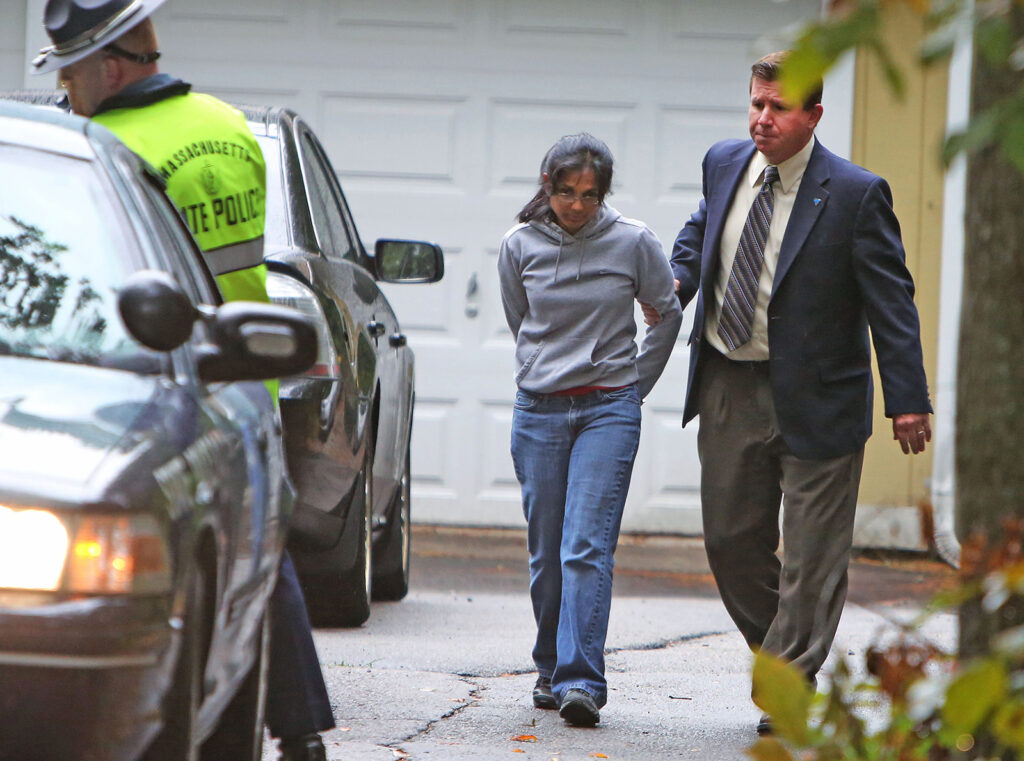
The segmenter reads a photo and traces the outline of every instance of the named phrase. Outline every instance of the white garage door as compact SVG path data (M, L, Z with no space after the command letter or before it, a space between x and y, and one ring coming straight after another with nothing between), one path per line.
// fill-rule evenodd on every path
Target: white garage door
M626 215L646 220L667 247L700 198L700 158L714 139L745 134L749 61L774 46L762 36L818 12L819 0L682 2L678 0L322 0L249 0L245 3L172 0L157 15L165 68L194 82L198 88L230 99L291 105L312 123L332 157L368 247L380 236L436 239L446 251L445 280L434 286L391 286L388 292L417 356L417 402L413 441L414 519L423 522L522 526L518 487L509 457L513 345L500 308L495 270L498 243L521 206L533 194L542 153L561 135L586 129L608 142L617 160L612 204ZM695 427L680 429L687 352L682 338L662 379L644 406L643 434L624 523L626 530L700 532ZM847 110L831 116L840 136L849 129Z

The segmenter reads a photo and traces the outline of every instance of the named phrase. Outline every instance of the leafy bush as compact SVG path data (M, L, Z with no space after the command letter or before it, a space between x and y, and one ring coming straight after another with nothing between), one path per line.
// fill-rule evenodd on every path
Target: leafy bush
M836 662L828 692L815 695L800 671L766 652L756 655L753 675L755 703L772 717L774 735L762 737L747 753L759 761L950 761L956 759L1012 761L1024 757L1024 625L1014 625L994 631L986 654L964 659L943 651L923 637L920 626L939 611L976 609L979 615L996 619L1005 608L1024 602L1024 559L1020 524L1007 524L1004 540L990 551L979 538L964 546L961 578L957 588L938 597L918 620L889 632L889 642L870 646L864 658L868 678L856 677L846 658ZM874 707L872 722L864 717L866 707Z

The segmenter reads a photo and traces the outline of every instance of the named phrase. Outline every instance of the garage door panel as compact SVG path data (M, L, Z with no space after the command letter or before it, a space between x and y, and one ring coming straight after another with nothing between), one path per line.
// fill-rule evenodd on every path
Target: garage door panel
M677 494L698 494L700 468L697 459L688 454L696 452L696 423L692 423L683 430L678 407L673 405L655 405L645 404L643 439L641 446L645 451L647 476L651 487L646 499L670 500ZM678 391L676 401L681 405L683 388L678 377L664 379L664 383Z
M356 35L365 39L365 35L373 35L388 39L400 36L404 38L423 39L424 35L435 41L455 38L466 30L470 17L472 6L469 0L392 0L386 3L369 3L364 0L330 0L325 7L326 26L342 33Z
M201 91L231 103L249 105L270 105L286 107L295 109L299 107L301 100L300 91L292 89L239 88L212 87L204 87Z
M624 155L630 123L635 110L635 104L554 101L546 100L511 100L493 102L491 106L491 188L496 191L536 187L540 160L557 139L564 135L587 131L606 142L620 165L629 164ZM615 190L625 187L622 179L629 174L625 171L615 173ZM530 195L528 191L522 191L524 204Z
M481 324L482 339L486 348L491 349L514 351L514 341L506 320L500 299L496 300L486 297L485 302L488 306L481 309L478 319ZM485 260L487 264L478 274L479 286L482 294L495 294L500 293L500 285L498 276L497 265L499 251L497 247L490 247L485 252Z
M414 428L414 441L419 440L429 444L417 446L411 466L413 478L420 484L437 488L445 486L447 480L448 464L450 448L442 444L453 442L453 416L458 400L451 398L434 398L418 394L416 401L416 424Z
M393 284L384 289L387 297L399 318L401 329L408 336L417 340L443 340L451 337L451 327L453 318L457 317L450 308L454 300L451 296L452 288L450 283L429 287L414 284L406 285Z
M37 47L35 36L26 40L26 18L27 8L24 2L5 3L3 14L4 23L0 24L0 89L18 89L29 84L25 79L27 61L36 55ZM33 78L33 87L47 87L53 80L51 75L40 80ZM43 7L42 2L38 2L37 6L40 12ZM38 40L38 45L43 45L44 37ZM43 28L35 27L41 36Z
M692 35L708 36L723 39L753 39L761 35L775 31L790 23L816 15L821 7L820 2L751 2L747 0L715 0L715 2L670 2L664 5L669 11L668 22L675 29L685 30Z
M323 141L339 176L369 178L397 183L412 181L421 187L425 183L444 185L456 185L456 149L464 100L438 97L406 96L379 97L354 94L322 94L320 102L320 123L344 125L344 130L330 130Z
M661 200L670 197L686 198L699 197L702 189L700 169L705 152L715 141L728 137L745 137L746 109L716 109L664 106L659 109L657 116L657 155L662 158L659 162L657 194Z
M244 3L233 4L203 0L177 0L167 6L161 18L166 18L174 22L188 23L198 21L207 23L212 22L218 27L221 21L231 25L233 30L237 34L239 22L253 26L268 24L292 26L301 21L301 17L291 12L292 4L289 0L248 0ZM213 31L208 26L205 31Z
M638 13L638 6L611 0L561 0L555 4L548 0L502 0L498 6L496 17L496 29L501 41L548 48L553 40L570 45L619 43L626 45L638 35L638 26L630 20ZM557 55L552 59L557 64Z
M476 450L482 458L478 472L477 492L487 491L491 493L504 492L508 496L518 500L520 496L519 485L509 453L511 428L513 409L506 397L480 401L478 419L481 423L481 447ZM472 453L466 452L467 459Z
M760 54L760 45L757 36L725 38L715 36L673 35L666 32L661 39L662 55L674 56L676 61L681 57L685 58L686 71L681 72L676 84L682 88L702 91L696 102L718 105L735 104L736 84L747 81L750 73L750 65Z

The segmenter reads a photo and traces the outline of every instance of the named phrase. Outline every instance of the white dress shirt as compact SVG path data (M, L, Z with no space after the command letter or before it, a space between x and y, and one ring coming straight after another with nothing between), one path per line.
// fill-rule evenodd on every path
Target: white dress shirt
M724 225L720 250L720 264L714 291L714 302L707 310L705 325L705 340L718 351L734 360L757 361L770 359L767 329L767 310L781 245L800 184L815 142L813 137L798 153L778 165L779 181L773 185L774 195L773 213L764 249L764 259L759 281L750 341L730 352L718 333L718 325L728 283L739 242L749 211L762 184L764 171L768 164L766 157L756 150L748 165L744 179L740 182Z

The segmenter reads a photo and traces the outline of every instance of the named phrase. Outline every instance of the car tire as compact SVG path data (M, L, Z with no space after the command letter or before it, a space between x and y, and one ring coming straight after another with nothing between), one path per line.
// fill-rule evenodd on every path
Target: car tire
M269 612L265 610L257 635L256 652L253 664L232 700L222 714L213 733L202 746L201 761L259 761L262 756L270 637Z
M316 626L355 627L365 622L369 617L372 592L372 545L373 473L375 438L371 430L367 435L363 467L359 476L362 495L354 500L351 509L360 511L355 540L356 556L350 565L342 560L343 571L302 581L311 621Z
M384 540L374 552L375 573L372 588L374 599L384 601L399 601L407 595L409 587L411 552L411 453L408 445L402 475Z
M203 698L203 680L207 623L206 618L206 585L204 572L198 566L190 575L187 597L181 648L175 668L173 682L164 702L163 726L142 757L143 761L199 761L199 749L192 739L193 727Z

